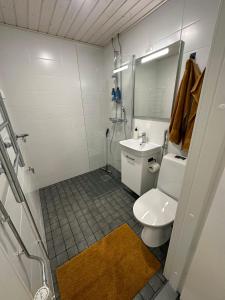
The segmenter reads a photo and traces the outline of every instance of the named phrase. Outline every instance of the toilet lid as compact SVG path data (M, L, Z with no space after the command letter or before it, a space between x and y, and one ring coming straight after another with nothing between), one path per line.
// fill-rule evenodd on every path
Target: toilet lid
M137 199L133 207L134 215L139 222L145 225L160 227L160 226L164 226L174 221L175 216L177 207L177 203L174 199L157 189L152 189L147 192Z

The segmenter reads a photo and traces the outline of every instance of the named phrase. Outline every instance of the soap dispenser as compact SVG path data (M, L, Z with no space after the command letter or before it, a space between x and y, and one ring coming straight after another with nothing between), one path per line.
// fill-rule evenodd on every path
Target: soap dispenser
M112 101L116 101L116 93L115 88L112 88L112 94L111 92L112 96Z
M137 126L134 131L133 136L134 139L138 139L139 135Z
M117 103L121 102L121 92L119 88L118 86L115 92L116 101Z

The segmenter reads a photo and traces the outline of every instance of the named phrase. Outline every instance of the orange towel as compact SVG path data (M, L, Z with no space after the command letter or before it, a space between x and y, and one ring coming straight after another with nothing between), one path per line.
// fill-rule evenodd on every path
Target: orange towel
M173 109L169 129L169 140L173 143L178 144L182 143L182 149L187 152L190 144L191 136L193 128L188 128L189 125L193 126L193 117L189 122L189 116L192 111L192 116L196 114L198 101L200 96L201 89L201 85L199 82L202 74L198 66L193 59L189 59L186 63L186 67L179 89ZM192 108L193 98L192 92L196 85L195 95L198 99ZM186 141L184 140L186 135Z
M202 87L203 82L204 78L205 70L204 70L201 75L197 80L192 90L191 89L191 94L193 98L192 102L191 109L188 119L187 126L184 138L183 137L182 150L188 152L191 140L193 130L198 106L199 101Z

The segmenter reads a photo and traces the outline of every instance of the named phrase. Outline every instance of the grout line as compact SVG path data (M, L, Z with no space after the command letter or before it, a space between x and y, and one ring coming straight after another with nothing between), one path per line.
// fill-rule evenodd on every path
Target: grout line
M90 167L90 157L88 141L87 128L85 114L84 103L84 99L82 86L81 81L81 74L79 62L79 57L78 52L77 45L75 45L75 49L76 59L78 70L79 81L81 96L81 101L83 114L84 124L86 140L87 151L88 157L89 167L89 171L91 170Z

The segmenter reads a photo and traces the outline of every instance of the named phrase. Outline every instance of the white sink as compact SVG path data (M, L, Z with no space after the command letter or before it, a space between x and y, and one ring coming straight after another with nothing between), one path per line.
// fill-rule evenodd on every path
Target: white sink
M121 141L119 143L122 150L125 150L136 156L142 157L146 157L156 152L158 152L161 147L160 145L153 143L149 142L141 144L141 139L129 139Z

